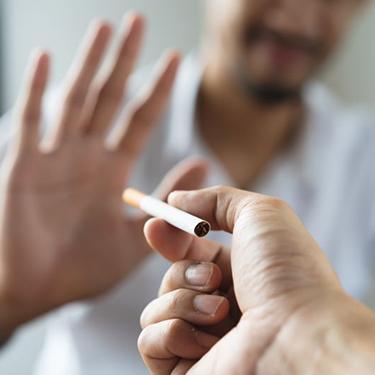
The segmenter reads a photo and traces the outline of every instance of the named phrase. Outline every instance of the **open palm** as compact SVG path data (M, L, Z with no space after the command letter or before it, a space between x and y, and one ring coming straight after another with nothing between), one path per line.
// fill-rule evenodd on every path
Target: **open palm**
M69 301L96 296L114 285L131 271L150 252L142 234L144 218L132 218L124 216L121 192L152 128L167 103L178 67L179 58L174 52L167 55L158 69L155 81L146 88L137 99L130 102L121 118L121 126L110 132L123 99L125 86L138 54L144 28L141 16L133 15L128 22L119 47L110 65L109 73L99 81L97 72L111 36L111 28L107 23L97 21L92 25L77 59L67 77L55 124L40 143L39 134L42 100L48 80L49 56L41 51L33 58L25 89L16 110L17 135L11 145L2 170L0 216L0 295L4 296L17 313L12 315L16 325ZM203 166L193 162L185 164L166 178L162 188L165 196L173 189L188 181L188 185L200 181Z

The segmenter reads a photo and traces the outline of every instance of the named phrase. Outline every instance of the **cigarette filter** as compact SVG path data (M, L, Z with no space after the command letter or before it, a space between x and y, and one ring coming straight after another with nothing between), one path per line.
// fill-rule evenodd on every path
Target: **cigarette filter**
M169 205L166 203L151 196L149 196L132 188L124 190L123 197L124 202L136 208L140 208L146 213L154 217L159 218L164 220L173 226L198 237L203 237L207 235L211 228L210 224L206 221L199 218L186 212Z

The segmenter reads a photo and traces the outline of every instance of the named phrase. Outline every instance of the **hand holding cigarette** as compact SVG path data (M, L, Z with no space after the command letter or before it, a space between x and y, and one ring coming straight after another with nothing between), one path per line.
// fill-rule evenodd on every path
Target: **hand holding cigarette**
M159 218L164 220L173 226L198 237L203 237L207 235L211 228L210 224L206 221L174 207L162 201L151 196L149 196L132 188L129 188L124 191L123 196L124 202L136 208L142 209L146 213L154 217Z
M300 374L308 368L318 374L375 374L375 315L344 292L333 269L317 244L288 205L278 199L229 188L216 187L202 190L175 193L167 200L174 206L209 220L215 230L223 230L234 234L231 249L207 239L198 239L175 229L161 220L149 220L144 230L147 240L151 247L173 263L164 276L159 292L159 297L146 307L141 317L142 333L138 341L139 350L151 373L216 374L290 374L290 367ZM318 359L310 353L319 353ZM349 340L356 345L348 345ZM283 362L291 366L284 367Z

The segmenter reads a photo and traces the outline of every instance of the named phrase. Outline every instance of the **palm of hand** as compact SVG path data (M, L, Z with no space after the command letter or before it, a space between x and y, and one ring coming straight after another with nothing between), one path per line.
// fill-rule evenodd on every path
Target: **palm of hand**
M1 186L3 192L0 216L1 260L1 287L15 305L30 302L30 315L36 315L73 300L95 296L113 286L147 255L148 249L142 235L142 224L145 220L125 218L120 194L148 133L164 107L172 87L178 64L178 58L175 54L168 57L159 72L157 79L137 100L131 103L122 121L123 125L110 145L106 135L121 104L126 80L135 62L143 30L142 20L135 15L131 20L106 81L99 85L91 85L110 37L110 27L104 23L94 24L90 36L68 78L59 118L53 132L46 137L49 147L41 149L38 137L42 98L46 85L49 61L47 55L41 53L36 59L35 65L17 113L19 128L4 165ZM25 320L34 316L25 316Z
M121 199L121 190L126 177L123 156L106 151L100 143L82 139L51 154L21 155L16 162L9 177L6 195L6 221L3 230L5 238L9 238L9 243L17 244L11 247L12 253L7 256L7 261L15 263L11 268L22 266L29 267L34 271L29 275L32 282L32 290L39 295L48 296L52 304L60 300L67 289L75 292L68 295L72 300L91 296L106 290L121 279L130 267L134 265L136 258L132 259L132 252L136 247L138 254L147 253L147 248L142 238L142 226L139 220L124 217ZM23 273L24 277L16 279L27 285L25 278L30 272ZM63 290L48 290L52 286L63 286ZM46 283L47 271L51 279ZM38 246L29 248L29 244L38 244ZM15 280L8 280L14 285ZM41 284L36 283L39 277ZM32 293L29 298L35 297Z

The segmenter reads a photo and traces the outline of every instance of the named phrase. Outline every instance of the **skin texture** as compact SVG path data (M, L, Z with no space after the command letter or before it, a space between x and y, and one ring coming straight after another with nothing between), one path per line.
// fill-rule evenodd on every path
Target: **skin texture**
M140 319L143 330L138 343L142 357L152 374L295 374L314 373L327 374L354 373L354 368L366 374L374 370L375 317L373 313L346 295L342 289L332 268L319 247L287 204L274 198L223 187L217 187L197 191L171 193L169 203L210 221L215 229L233 233L232 251L210 241L193 238L158 219L152 219L145 225L145 234L151 246L174 263L163 279L159 298L146 307ZM192 274L198 275L198 279L188 280ZM346 340L353 340L353 345L349 348ZM197 264L202 268L196 272Z
M179 55L171 51L163 57L155 72L154 78L128 106L120 117L121 128L109 138L107 134L110 129L122 103L127 80L137 58L144 32L144 19L133 13L127 17L121 32L121 39L113 55L109 56L109 68L105 75L99 77L97 73L111 37L112 30L109 24L98 20L93 23L65 80L55 123L50 127L51 131L41 140L39 136L42 99L46 89L50 60L47 53L38 51L32 56L24 88L15 111L14 125L17 131L1 171L0 196L0 323L2 337L7 336L22 323L68 302L100 295L114 286L131 272L151 252L141 232L146 218L125 216L121 197L122 191L151 131L162 113L168 100L179 64ZM206 167L202 162L189 160L176 167L164 180L158 190L161 199L178 186L188 188L199 186L204 176Z

